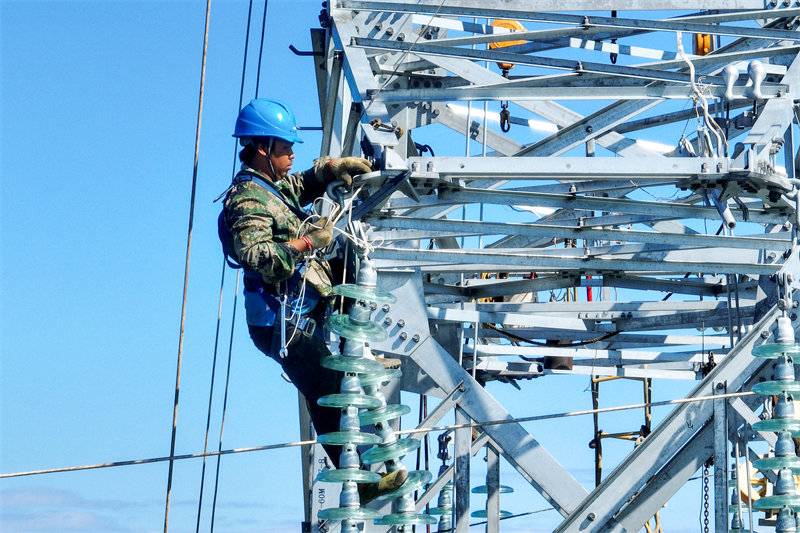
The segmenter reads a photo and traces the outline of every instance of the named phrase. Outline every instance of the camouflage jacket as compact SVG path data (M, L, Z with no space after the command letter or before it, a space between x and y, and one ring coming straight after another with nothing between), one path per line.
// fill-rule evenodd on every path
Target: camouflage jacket
M224 202L225 222L231 233L235 253L240 264L246 269L260 274L266 286L274 286L276 293L280 292L278 284L289 279L304 255L285 242L298 238L308 230L307 224L301 231L301 221L283 201L261 186L248 180L239 182L230 188ZM322 173L324 165L332 158L324 157L314 160L314 165L311 169L291 174L277 183L243 164L241 172L253 174L271 184L290 205L300 208L309 204L324 193L325 185ZM332 282L329 266L325 260L314 256L306 259L306 281L325 297L329 294Z

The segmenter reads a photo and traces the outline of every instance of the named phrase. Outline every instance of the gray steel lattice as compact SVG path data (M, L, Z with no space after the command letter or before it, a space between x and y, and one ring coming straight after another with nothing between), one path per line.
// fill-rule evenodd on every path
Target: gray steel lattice
M794 134L800 85L798 54L800 2L652 0L572 2L569 13L553 12L549 0L507 0L490 7L478 1L333 0L321 14L324 28L312 30L323 130L323 155L364 155L375 160L377 170L356 180L361 188L355 210L376 247L369 255L381 267L380 284L398 295L399 303L373 317L386 325L390 339L371 348L404 357L404 390L452 399L460 411L477 423L511 416L480 384L493 379L513 383L561 372L699 380L694 396L707 394L722 380L730 393L741 390L762 365L748 353L777 318L781 276L790 275L789 292L800 277L797 264L798 188ZM557 531L636 530L687 481L715 450L712 402L680 406L591 494L520 426L485 426L492 445L565 517ZM694 31L716 36L712 53L694 56L689 43ZM739 412L724 429L741 430L755 405L737 399ZM515 35L490 23L495 17L519 20L526 29ZM555 370L548 365L550 355L568 359L572 370ZM718 366L704 378L708 347L712 345ZM508 333L535 343L511 344ZM516 64L504 76L496 62ZM498 120L501 103L508 109L507 119ZM489 46L522 40L510 47ZM678 50L678 34L687 50ZM456 531L467 531L463 518Z

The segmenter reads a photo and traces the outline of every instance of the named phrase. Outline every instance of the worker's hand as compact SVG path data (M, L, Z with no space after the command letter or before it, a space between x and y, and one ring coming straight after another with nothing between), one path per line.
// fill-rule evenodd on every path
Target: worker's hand
M311 229L304 235L311 241L313 249L319 249L324 248L331 242L333 233L333 221L326 217L322 217L308 227Z
M339 180L343 181L347 187L352 187L353 176L363 174L372 171L372 167L369 161L363 158L351 156L338 159L334 159L326 164L325 170L328 184L332 181Z

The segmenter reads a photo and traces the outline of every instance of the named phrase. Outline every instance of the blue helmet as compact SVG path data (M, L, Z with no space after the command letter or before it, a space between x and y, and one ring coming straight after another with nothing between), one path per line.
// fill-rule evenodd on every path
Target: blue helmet
M276 100L261 98L254 99L242 109L238 115L233 136L238 138L247 137L275 137L291 143L299 143L303 142L297 134L297 129L295 117L291 110L283 103Z

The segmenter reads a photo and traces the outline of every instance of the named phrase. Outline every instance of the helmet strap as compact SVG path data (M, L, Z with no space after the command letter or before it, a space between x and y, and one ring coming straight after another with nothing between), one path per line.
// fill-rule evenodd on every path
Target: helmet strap
M276 175L271 159L271 155L273 148L274 141L274 137L269 137L269 142L267 154L267 159L269 163L273 178L276 180L280 180L280 177Z
M273 150L274 142L274 137L270 136L266 151L265 156L270 168L272 176L271 177L276 180L280 179L276 174L274 167L271 160L271 155ZM240 140L243 146L251 145L256 152L260 152L260 148L256 143L252 137L242 137Z

